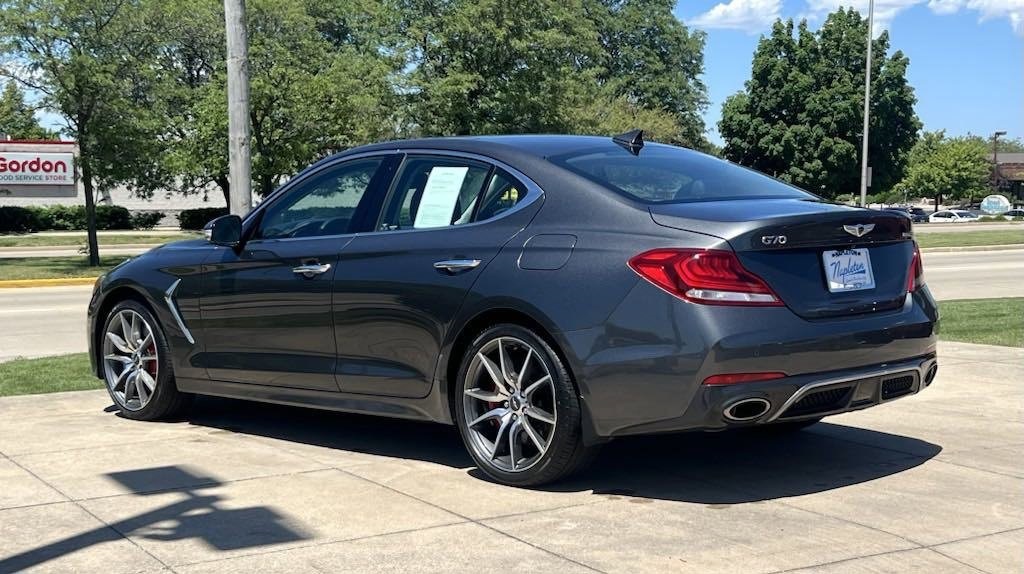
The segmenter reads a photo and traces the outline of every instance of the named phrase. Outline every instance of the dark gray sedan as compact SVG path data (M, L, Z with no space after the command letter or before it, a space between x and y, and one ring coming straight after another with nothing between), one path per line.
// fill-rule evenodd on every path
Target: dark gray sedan
M748 427L797 429L836 413L860 409L916 393L935 378L937 307L923 281L921 262L907 216L838 205L757 173L694 151L644 142L635 131L616 138L560 136L492 136L399 141L356 148L320 161L290 180L243 219L227 215L208 224L208 239L167 244L120 265L97 282L88 315L92 363L124 417L148 421L178 414L195 394L213 395L456 424L478 468L503 484L534 485L561 478L586 462L603 442L623 435Z

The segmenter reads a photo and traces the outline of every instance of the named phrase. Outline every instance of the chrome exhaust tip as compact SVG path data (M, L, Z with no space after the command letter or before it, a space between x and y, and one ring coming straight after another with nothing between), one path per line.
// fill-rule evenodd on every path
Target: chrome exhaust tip
M748 398L734 402L725 409L723 413L726 419L736 422L745 422L755 420L765 415L771 409L771 402L762 398Z
M925 377L924 381L924 385L928 386L932 383L935 378L937 374L938 364L933 364L928 370Z

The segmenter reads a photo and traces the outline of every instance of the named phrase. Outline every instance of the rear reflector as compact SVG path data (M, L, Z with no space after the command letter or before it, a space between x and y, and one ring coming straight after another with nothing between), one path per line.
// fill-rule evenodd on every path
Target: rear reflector
M690 249L656 249L636 255L629 262L629 266L642 277L672 294L685 300L697 303L721 305L761 306L781 306L782 302L761 278L745 269L733 251Z
M762 372L760 373L739 373L712 375L704 380L703 384L707 386L722 386L743 383L758 382L783 378L787 376L784 372Z

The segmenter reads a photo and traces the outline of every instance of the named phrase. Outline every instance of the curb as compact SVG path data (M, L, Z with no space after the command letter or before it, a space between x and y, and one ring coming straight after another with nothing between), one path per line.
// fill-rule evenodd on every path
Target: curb
M44 287L93 285L98 277L79 277L77 278L32 279L18 280L0 280L0 289L5 288L29 288Z
M922 248L919 250L923 253L960 252L987 251L1020 250L1024 249L1024 244L1006 244L1003 245L960 246L938 247Z

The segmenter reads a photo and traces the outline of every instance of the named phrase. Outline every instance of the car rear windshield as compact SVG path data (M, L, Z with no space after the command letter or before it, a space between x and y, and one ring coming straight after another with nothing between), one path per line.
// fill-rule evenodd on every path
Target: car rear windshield
M635 155L623 148L603 147L599 149L584 150L548 158L553 163L622 194L645 203L655 204L723 200L779 198L817 199L814 195L752 170L698 152L666 145L648 144Z

